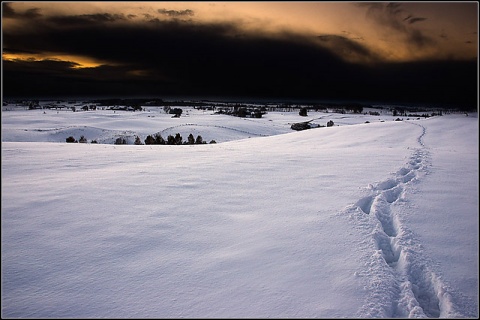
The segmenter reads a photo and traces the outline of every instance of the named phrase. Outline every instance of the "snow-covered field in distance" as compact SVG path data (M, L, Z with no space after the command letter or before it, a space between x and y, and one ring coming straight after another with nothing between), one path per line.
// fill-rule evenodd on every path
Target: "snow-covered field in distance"
M427 118L396 116L384 109L379 115L309 112L306 118L295 112L269 112L259 119L215 115L211 112L186 107L179 119L152 107L140 112L101 110L81 112L46 110L23 110L2 111L2 317L76 318L247 317L335 318L340 317L478 317L478 113L455 113ZM136 135L144 137L159 132L165 138L180 132L184 140L191 133L218 144L190 145L132 145ZM319 126L334 120L335 126L294 132L290 124L310 120ZM83 134L89 143L64 143L67 136L78 138ZM113 145L116 137L127 137L130 145Z
M311 126L326 126L328 121L333 121L336 126L369 122L391 121L397 119L416 119L419 117L393 116L389 106L378 108L365 108L361 114L343 114L333 112L335 108L330 108L325 112L310 110L306 117L299 116L298 108L293 110L280 108L274 112L269 112L260 118L241 118L216 113L220 108L214 111L195 109L191 107L181 107L184 113L178 118L173 118L171 114L166 113L162 107L143 107L143 111L127 111L111 110L112 106L103 107L99 106L97 110L82 111L78 105L73 113L70 107L76 104L59 104L68 108L27 110L27 107L11 104L3 107L5 115L2 121L2 141L31 142L35 141L56 142L65 142L66 137L73 136L78 140L82 134L90 142L95 139L98 143L113 144L117 138L121 137L125 138L128 144L133 144L137 135L144 141L147 136L159 133L165 139L170 135L180 133L185 141L190 133L196 137L200 134L205 142L213 140L221 142L288 133L292 133L291 124L300 122L311 121ZM372 116L368 112L378 112L379 116ZM56 105L47 101L42 105ZM421 114L430 114L432 112L421 112Z

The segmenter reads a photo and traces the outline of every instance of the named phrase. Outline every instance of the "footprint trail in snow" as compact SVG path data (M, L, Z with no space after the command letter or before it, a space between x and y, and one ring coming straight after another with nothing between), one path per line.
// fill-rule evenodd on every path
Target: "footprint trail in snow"
M416 182L428 172L430 155L423 142L423 138L426 133L425 127L414 123L409 124L421 126L422 132L417 141L421 146L415 149L405 166L399 169L392 178L370 185L371 194L358 200L354 205L347 208L353 216L357 217L357 223L363 221L376 249L365 269L359 274L365 276L370 281L366 288L368 293L367 304L360 311L360 317L426 317L430 318L447 317L455 314L448 294L442 281L429 269L427 259L422 252L420 245L413 234L402 222L401 216L394 210L396 206L406 202L406 192L412 183Z

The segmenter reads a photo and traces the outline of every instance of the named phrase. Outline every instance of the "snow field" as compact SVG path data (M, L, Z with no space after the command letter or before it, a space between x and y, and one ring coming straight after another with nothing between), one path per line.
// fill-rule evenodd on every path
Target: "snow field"
M260 121L225 118L220 125L212 114L192 126L194 115L170 126L175 119L163 119L164 125L146 125L152 118L134 122L145 114L124 115L121 122L110 122L102 115L98 121L86 113L58 121L34 122L44 114L18 114L3 112L2 141L2 315L8 317L393 317L470 317L478 315L478 288L470 283L478 280L478 264L473 257L478 254L478 198L474 202L476 181L478 187L478 140L463 141L461 137L477 135L476 119L454 115L429 119L394 122L360 116L333 118L340 126L295 132L289 129L289 123L300 119L298 115L269 114ZM98 128L90 131L108 142L120 131L145 134L202 128L199 132L208 142L210 132L234 132L226 141L215 144L187 146L88 144L67 144L59 136L72 133L78 139L83 128ZM444 193L463 194L463 201L448 205ZM463 219L447 219L453 209ZM466 165L460 168L453 164L451 156ZM448 169L457 173L453 177L443 171ZM449 248L449 241L461 247Z

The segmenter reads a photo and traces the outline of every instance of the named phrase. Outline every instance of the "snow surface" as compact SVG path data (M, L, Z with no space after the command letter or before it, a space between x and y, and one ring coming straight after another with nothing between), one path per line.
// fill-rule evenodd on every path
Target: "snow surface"
M180 118L172 118L157 107L141 112L101 110L82 112L17 109L13 107L2 110L2 318L151 318L268 318L310 318L433 317L478 318L478 114L449 114L425 119L401 117L401 122L383 109L380 116L310 112L306 119L295 112L270 112L260 119L244 119L186 108ZM205 141L216 140L217 144L173 146L132 145L136 134L142 139L159 131L165 139L170 134L201 135ZM290 124L307 120L323 125L332 119L336 126L300 131L290 130ZM86 137L89 143L64 143L69 135ZM127 138L129 145L113 145L119 135Z

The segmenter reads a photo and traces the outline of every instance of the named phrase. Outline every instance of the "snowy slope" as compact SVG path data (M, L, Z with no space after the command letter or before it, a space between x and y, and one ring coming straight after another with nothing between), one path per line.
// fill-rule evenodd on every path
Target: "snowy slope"
M189 117L174 119L155 112L109 114L105 111L77 113L33 111L2 112L2 317L142 317L298 317L478 317L478 117L454 114L426 119L395 121L391 115L374 116L312 113L310 118L323 125L332 118L337 126L294 132L289 124L305 120L294 113L269 113L262 119L242 119L190 110ZM205 140L214 139L222 143L188 146L65 144L65 136L87 133L107 143L123 132L145 136L156 132L178 132L181 128L191 132L195 127Z

